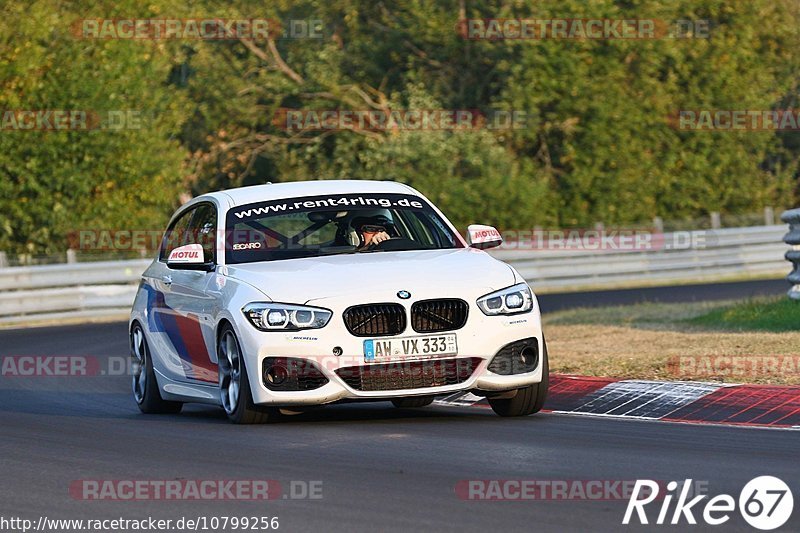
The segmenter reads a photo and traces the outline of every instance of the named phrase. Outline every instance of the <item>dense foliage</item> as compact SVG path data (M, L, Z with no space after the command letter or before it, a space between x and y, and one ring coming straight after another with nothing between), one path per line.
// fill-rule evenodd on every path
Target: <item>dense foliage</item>
M677 130L669 119L680 109L785 109L797 107L800 64L797 2L790 0L540 0L534 1L447 0L437 1L310 0L228 3L223 9L217 2L42 0L28 4L5 1L0 16L0 111L53 109L134 110L141 115L141 127L90 131L0 131L0 250L43 254L65 249L68 232L86 228L159 228L182 198L209 190L263 182L327 178L392 179L409 183L431 197L460 226L476 221L511 228L643 223L658 215L666 219L698 217L712 210L735 214L792 203L800 153L797 132L710 132ZM466 40L457 21L467 18L517 18L710 19L710 37L643 40ZM525 127L508 130L446 131L284 131L273 120L280 108L328 110L452 109L511 110L525 113ZM73 24L83 18L186 19L191 17L258 18L323 22L320 38L284 38L243 41L77 39Z

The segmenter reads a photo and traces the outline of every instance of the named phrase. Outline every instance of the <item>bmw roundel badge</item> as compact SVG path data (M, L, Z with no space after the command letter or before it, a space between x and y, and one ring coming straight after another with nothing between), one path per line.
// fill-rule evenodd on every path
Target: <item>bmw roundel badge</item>
M410 292L403 290L402 290L398 292L397 295L400 299L409 299L411 296Z

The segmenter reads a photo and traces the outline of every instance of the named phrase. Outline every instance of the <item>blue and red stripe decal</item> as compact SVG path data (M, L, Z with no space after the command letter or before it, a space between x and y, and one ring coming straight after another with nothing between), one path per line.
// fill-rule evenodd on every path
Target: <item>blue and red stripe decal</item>
M184 315L167 305L164 299L165 294L144 283L148 298L147 304L148 310L148 325L151 332L164 333L180 359L186 378L211 383L218 383L218 368L216 364L211 362L202 333L199 316L192 314Z

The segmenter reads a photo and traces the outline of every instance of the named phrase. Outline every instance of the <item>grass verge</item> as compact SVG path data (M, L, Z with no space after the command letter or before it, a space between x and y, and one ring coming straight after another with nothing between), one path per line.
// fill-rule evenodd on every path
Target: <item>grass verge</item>
M545 315L544 321L551 357L551 370L560 373L616 377L630 379L687 380L731 383L800 384L800 304L781 297L740 301L706 302L679 304L648 303L626 306L568 310Z
M748 330L781 332L786 331L800 331L800 302L784 297L778 299L762 299L746 301L733 305L714 309L707 313L691 318L689 322L698 326L715 329L742 331Z

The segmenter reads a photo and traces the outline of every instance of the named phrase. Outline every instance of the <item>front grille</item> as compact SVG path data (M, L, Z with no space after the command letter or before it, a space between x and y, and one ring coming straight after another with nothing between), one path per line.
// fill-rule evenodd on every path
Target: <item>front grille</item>
M459 384L470 378L481 362L481 357L400 362L348 367L336 370L337 375L352 389L362 391L382 391L436 387Z
M262 381L268 389L276 391L307 391L317 389L328 383L328 380L314 363L306 359L282 357L268 357L263 360L262 367ZM280 376L281 380L275 380L274 376Z
M534 371L537 367L539 363L539 357L538 342L536 338L527 338L507 345L502 348L496 354L487 368L491 372L501 375L509 375L525 373Z
M345 324L349 332L355 336L364 337L395 335L404 331L406 327L406 314L403 306L393 303L384 303L380 304L369 304L350 307L343 314Z
M411 323L414 331L422 333L429 333L456 330L464 326L467 319L469 307L465 301L457 299L420 300L412 305L411 314Z

